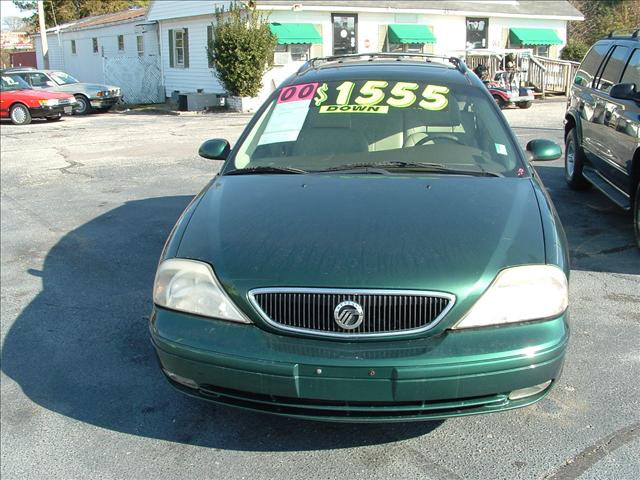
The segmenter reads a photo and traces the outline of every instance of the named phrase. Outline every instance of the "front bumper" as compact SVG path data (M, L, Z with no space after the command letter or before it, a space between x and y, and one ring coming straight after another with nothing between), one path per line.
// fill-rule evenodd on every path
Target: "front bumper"
M32 118L41 118L54 117L65 114L71 114L73 108L76 104L71 104L67 105L47 106L33 107L29 109ZM65 112L65 108L67 109Z
M112 97L91 98L90 101L91 107L96 108L109 108L113 106L119 102L121 96L116 96Z
M502 327L457 331L415 340L346 343L272 334L257 327L201 318L156 308L151 318L151 335L163 371L194 381L198 387L188 387L170 380L175 387L190 395L222 404L278 414L318 420L364 422L430 420L465 415L501 411L528 405L544 397L550 389L519 400L508 400L509 392L557 379L561 371L569 333L565 316L553 320Z

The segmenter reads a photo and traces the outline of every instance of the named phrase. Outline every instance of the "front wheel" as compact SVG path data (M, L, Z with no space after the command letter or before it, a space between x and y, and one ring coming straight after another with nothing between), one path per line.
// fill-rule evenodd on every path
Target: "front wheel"
M517 106L522 109L527 109L531 107L532 106L532 102L530 101L525 101L521 102L519 102L518 101Z
M31 123L32 118L29 110L26 106L21 104L18 104L11 107L10 112L10 116L11 120L14 125L27 125Z
M634 216L634 227L636 240L638 248L640 248L640 181L637 187L635 193L634 210L633 214Z
M574 190L583 190L589 187L590 185L583 175L584 155L579 145L575 128L570 130L567 136L565 146L565 179L570 188Z
M92 108L88 98L83 95L77 95L75 96L77 103L77 105L75 109L75 113L81 115L91 113Z

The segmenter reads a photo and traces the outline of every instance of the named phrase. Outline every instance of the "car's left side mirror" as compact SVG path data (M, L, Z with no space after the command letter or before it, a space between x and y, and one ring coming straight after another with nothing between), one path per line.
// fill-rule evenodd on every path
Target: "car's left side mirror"
M198 152L200 156L207 159L216 160L225 160L228 156L231 150L231 147L228 141L224 139L212 139L204 142L200 147Z
M527 142L526 149L530 161L549 161L558 159L562 154L561 147L556 142L546 139L535 139Z
M632 100L637 98L637 94L635 84L631 83L620 83L612 86L609 92L609 94L612 98L626 100Z

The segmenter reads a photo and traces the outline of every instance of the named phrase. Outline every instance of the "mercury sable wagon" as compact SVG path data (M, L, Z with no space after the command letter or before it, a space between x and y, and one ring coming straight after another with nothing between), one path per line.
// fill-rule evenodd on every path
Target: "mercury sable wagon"
M532 140L523 151L483 83L459 60L429 56L375 54L314 59L289 78L258 111L233 149L225 139L208 140L199 150L204 158L226 160L219 174L197 195L179 219L164 248L155 279L150 331L163 373L173 386L189 395L227 405L302 418L357 422L422 420L501 411L529 405L545 397L559 377L568 340L568 259L565 235L554 208L530 161L558 159L561 147L547 139Z

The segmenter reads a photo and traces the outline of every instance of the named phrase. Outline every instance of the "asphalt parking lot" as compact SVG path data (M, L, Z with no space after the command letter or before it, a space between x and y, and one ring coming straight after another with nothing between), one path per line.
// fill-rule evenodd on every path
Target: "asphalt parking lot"
M207 404L175 392L161 377L149 339L146 320L151 307L151 288L157 259L168 232L192 196L204 186L221 165L196 156L200 142L219 136L235 142L249 116L236 114L173 116L111 113L19 127L4 123L0 126L1 164L1 478L132 478L141 479L200 478L253 479L365 478L478 479L640 479L640 253L634 246L632 220L595 191L576 193L565 187L561 160L536 165L566 228L572 254L571 301L572 337L563 376L548 398L529 408L497 414L425 423L382 425L327 424L280 418ZM541 136L561 142L564 102L546 101L527 110L511 109L505 113L522 142Z

